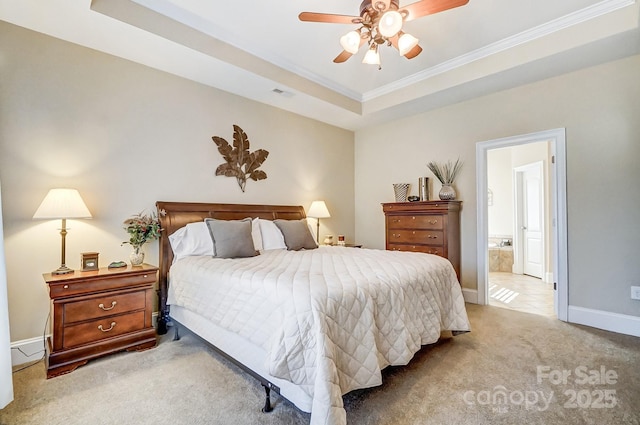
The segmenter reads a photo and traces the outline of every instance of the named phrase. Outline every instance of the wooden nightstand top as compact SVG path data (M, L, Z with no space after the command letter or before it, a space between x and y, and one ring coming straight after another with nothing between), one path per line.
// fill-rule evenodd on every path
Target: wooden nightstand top
M153 272L158 270L158 267L147 264L143 264L139 266L134 266L128 265L127 267L117 268L101 268L97 270L87 271L76 270L72 273L60 275L54 275L51 273L44 273L43 276L44 280L48 283L55 283L64 282L82 279L101 278L112 276L118 276L124 274L140 272Z

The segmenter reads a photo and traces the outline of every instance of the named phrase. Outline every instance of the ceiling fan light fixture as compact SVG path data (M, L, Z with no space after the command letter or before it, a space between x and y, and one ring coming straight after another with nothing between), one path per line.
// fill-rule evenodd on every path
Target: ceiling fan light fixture
M407 33L403 33L398 40L398 49L400 56L404 56L416 46L418 45L419 41L417 38Z
M340 38L340 43L344 50L354 55L359 50L361 37L359 32L354 30L347 33Z
M363 63L368 64L376 65L380 65L380 58L377 46L376 44L372 44L372 46L367 52L364 57L363 62Z
M403 23L403 19L402 15L398 12L394 10L390 10L382 14L379 21L378 26L378 31L382 36L387 37L392 37L398 33L402 28Z

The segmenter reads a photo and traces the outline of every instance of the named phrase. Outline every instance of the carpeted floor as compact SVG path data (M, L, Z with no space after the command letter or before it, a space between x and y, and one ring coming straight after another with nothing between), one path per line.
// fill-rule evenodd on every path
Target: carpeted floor
M467 305L473 332L455 337L445 336L439 343L423 348L408 366L387 368L382 386L353 392L344 396L349 425L509 424L640 424L640 339L561 322L551 318L487 306ZM273 396L275 408L271 414L260 413L265 393L257 381L214 353L196 337L183 332L182 340L175 342L165 336L155 349L137 353L123 353L96 360L70 374L46 381L43 362L14 374L15 401L0 412L0 425L54 424L106 424L299 425L308 424L309 416L278 396Z

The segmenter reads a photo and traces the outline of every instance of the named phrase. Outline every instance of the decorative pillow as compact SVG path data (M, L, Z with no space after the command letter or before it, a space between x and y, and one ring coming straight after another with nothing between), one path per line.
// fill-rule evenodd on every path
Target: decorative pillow
M307 219L295 220L284 220L276 219L274 222L276 226L280 229L283 235L286 246L288 250L313 249L318 248L313 236L309 230Z
M214 247L209 230L204 221L198 222L190 223L171 234L168 238L174 254L174 261L187 256L210 255L214 255Z
M275 224L272 220L258 219L259 223L260 230L262 242L262 250L266 251L276 249L287 249L283 235L279 228Z
M220 220L207 218L205 220L210 232L214 247L214 257L219 258L233 258L254 257L256 253L251 235L252 223L251 217L241 220Z

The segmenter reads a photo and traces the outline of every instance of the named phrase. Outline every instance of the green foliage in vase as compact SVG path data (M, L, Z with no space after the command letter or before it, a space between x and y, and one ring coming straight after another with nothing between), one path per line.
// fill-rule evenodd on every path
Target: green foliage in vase
M141 212L130 217L123 222L124 228L129 234L129 240L122 243L123 244L131 244L134 248L138 248L148 241L158 239L162 230L160 226L160 222L155 214L146 215Z
M429 169L441 183L449 185L453 184L456 178L460 171L463 164L458 157L454 164L450 161L443 165L441 165L435 162L430 162L426 165Z
M267 158L269 152L263 149L259 149L250 153L250 143L247 135L239 126L233 125L234 130L233 141L233 147L224 139L215 135L212 138L218 148L219 153L222 155L226 162L218 166L215 173L216 176L236 177L236 178L241 189L244 193L247 179L247 177L255 181L266 179L268 175L263 171L258 169Z

